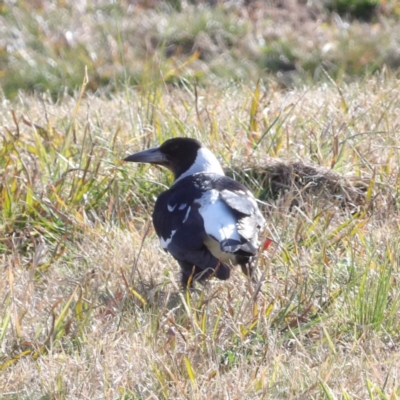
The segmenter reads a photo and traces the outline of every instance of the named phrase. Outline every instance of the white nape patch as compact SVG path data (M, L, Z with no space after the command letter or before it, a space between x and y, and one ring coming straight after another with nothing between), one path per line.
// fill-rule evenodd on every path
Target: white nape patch
M184 224L188 218L189 216L190 210L191 212L191 207L189 206L184 218L182 222Z
M177 205L176 203L174 206L172 206L169 204L167 204L167 207L169 212L173 212Z
M220 193L216 190L208 190L199 200L195 201L200 205L199 212L203 218L205 231L209 235L219 242L226 239L230 239L241 240L240 236L238 232L237 221L231 210L221 198L220 200Z
M187 204L183 203L185 204L181 204L178 209L181 210L185 209L187 206Z
M167 250L168 246L171 242L175 233L176 233L176 230L172 230L169 238L165 239L161 236L160 237L160 243L163 249Z
M197 155L195 160L192 166L185 172L181 175L179 177L175 182L176 182L188 176L190 176L196 173L202 172L207 173L214 173L220 175L225 175L223 170L219 162L212 152L208 149L203 147L197 151Z

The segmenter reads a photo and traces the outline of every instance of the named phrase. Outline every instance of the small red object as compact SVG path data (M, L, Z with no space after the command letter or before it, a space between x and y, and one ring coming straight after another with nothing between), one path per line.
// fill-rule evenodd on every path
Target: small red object
M263 251L268 249L272 243L272 240L271 239L267 239L263 244L263 248L262 246Z

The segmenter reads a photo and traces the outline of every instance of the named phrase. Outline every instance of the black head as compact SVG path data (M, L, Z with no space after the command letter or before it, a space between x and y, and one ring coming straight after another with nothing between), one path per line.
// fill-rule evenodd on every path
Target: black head
M203 147L201 143L198 140L190 138L174 138L166 141L159 147L160 152L164 154L168 161L169 165L167 166L174 174L176 178L189 169L195 162L198 154L198 150Z
M222 168L215 156L196 139L188 138L174 138L166 141L159 147L140 152L127 157L125 161L150 163L164 166L170 169L174 174L175 180L198 173L211 173L224 175Z

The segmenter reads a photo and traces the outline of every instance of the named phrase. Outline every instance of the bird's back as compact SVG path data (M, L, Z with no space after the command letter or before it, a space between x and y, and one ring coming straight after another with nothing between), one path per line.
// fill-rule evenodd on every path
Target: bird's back
M154 226L165 250L169 250L169 245L175 238L179 230L185 231L188 235L196 232L195 237L202 237L202 243L210 238L218 242L222 252L252 256L256 254L258 233L265 223L253 196L243 185L228 177L210 173L198 173L178 181L168 190L160 195L156 203L153 215Z

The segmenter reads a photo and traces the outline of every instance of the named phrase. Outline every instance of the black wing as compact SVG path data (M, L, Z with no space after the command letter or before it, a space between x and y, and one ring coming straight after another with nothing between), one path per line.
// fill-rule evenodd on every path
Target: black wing
M153 214L153 221L156 232L159 237L164 248L167 249L164 243L170 241L181 227L185 225L190 225L190 221L189 217L191 213L191 207L197 195L197 191L192 187L188 190L183 190L179 187L173 186L173 187L160 195L156 202Z
M220 263L218 259L214 257L205 245L204 240L207 235L204 229L204 223L194 199L201 197L203 189L195 185L194 181L186 178L176 184L170 189L160 195L156 202L153 214L153 222L157 235L159 236L162 247L169 252L178 261L191 264L196 266L203 270L210 268L215 269ZM229 270L225 271L228 267L221 265L220 270L221 277L225 274L229 274Z

